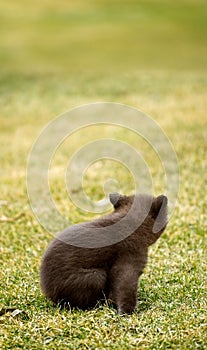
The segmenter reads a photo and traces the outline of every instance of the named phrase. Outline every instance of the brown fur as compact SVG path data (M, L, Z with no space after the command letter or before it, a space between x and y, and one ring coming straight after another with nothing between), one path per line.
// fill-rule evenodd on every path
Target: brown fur
M148 195L128 196L124 196L116 194L110 194L110 200L114 207L114 211L110 214L89 222L72 226L67 229L51 242L43 258L41 269L41 284L43 292L55 303L62 305L84 309L95 306L98 301L105 298L113 301L117 307L120 314L133 312L136 307L138 279L147 263L148 247L156 241L164 230L167 223L167 198L161 195L155 198ZM106 234L110 230L114 223L120 223L118 230L110 232L111 235L117 235L121 240L117 243L97 248L84 248L69 244L68 238L70 233L82 232L85 240L91 229L106 228ZM119 220L125 218L135 199L137 204L125 223L123 223ZM133 227L132 223L136 222L136 218L142 218L143 215L144 220L139 227ZM156 221L160 226L158 232L152 232ZM129 237L126 230L134 230L129 232Z

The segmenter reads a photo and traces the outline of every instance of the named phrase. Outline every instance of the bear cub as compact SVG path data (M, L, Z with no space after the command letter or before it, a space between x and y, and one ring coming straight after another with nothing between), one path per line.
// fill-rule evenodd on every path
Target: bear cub
M163 195L156 197L144 194L129 196L113 193L108 197L114 208L114 212L91 221L71 226L59 234L50 244L43 257L40 271L41 277L41 286L45 295L55 303L63 307L86 309L93 307L101 300L110 300L115 304L120 314L129 314L133 312L136 306L137 296L138 280L147 262L148 247L158 239L167 225L167 198ZM106 241L102 240L104 235Z

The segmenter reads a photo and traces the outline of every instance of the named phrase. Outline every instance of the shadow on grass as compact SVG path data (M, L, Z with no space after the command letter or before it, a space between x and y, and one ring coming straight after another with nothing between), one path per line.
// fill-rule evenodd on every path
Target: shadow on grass
M95 306L88 308L84 310L78 308L72 307L68 304L62 305L60 304L56 305L42 295L34 299L33 297L31 302L23 303L20 306L18 303L14 305L5 305L1 307L0 312L0 317L1 321L0 323L4 323L4 319L13 318L18 319L25 322L31 320L34 314L42 313L47 314L53 316L58 313L62 314L66 313L73 314L74 316L78 313L86 315L92 312L97 314L100 312L111 313L115 316L121 316L118 315L116 305L110 300L103 299L97 302ZM150 295L142 288L139 289L139 293L137 302L137 306L133 314L139 314L144 313L151 309L157 302L160 298L159 294L152 290L150 291Z

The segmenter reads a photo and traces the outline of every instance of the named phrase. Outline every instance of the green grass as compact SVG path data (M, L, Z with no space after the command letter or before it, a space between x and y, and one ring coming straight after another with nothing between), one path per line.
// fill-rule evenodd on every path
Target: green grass
M207 28L206 24L207 8L205 0L175 1L154 0L140 1L131 0L113 1L105 0L99 1L91 0L85 1L81 0L75 1L73 5L65 0L61 0L59 5L45 1L37 1L33 4L28 5L28 1L19 1L11 0L1 5L0 21L1 41L0 62L4 64L4 69L9 71L28 72L32 70L51 73L51 71L81 73L103 70L106 74L116 71L124 73L142 68L151 68L162 69L164 65L170 69L205 69L207 62L207 47L206 42Z
M0 79L0 165L0 310L8 308L21 309L21 313L12 318L12 310L0 316L0 346L4 349L144 349L205 349L207 345L206 269L207 183L206 168L207 136L207 81L206 8L205 1L123 1L121 6L114 2L77 1L72 5L62 0L59 5L49 2L37 1L33 9L27 6L28 2L22 0L18 2L9 1L1 4L1 44L0 61L2 69ZM78 311L68 312L57 309L42 295L39 284L39 266L44 251L52 236L42 229L32 214L26 192L26 175L27 159L32 146L43 127L56 116L71 108L81 104L97 101L110 101L124 103L141 109L157 121L170 138L178 155L181 179L178 205L166 231L160 239L150 250L148 265L140 282L138 308L132 316L120 317L115 310L106 305L87 312ZM134 146L138 146L136 136L119 128L107 126L88 129L75 134L61 147L52 164L51 190L59 208L74 223L89 219L92 215L77 208L70 203L65 192L63 170L69 155L85 143L103 136L125 141ZM109 178L118 178L123 192L128 193L133 191L133 182L127 169L109 161L96 167L88 168L83 186L87 194L96 199L103 195L102 184ZM145 145L146 159L155 180L155 193L163 191L163 179L153 152ZM5 218L15 219L9 223Z

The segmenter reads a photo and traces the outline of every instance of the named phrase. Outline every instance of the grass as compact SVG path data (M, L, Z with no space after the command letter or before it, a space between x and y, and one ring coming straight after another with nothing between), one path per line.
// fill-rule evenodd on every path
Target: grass
M206 332L207 326L206 287L206 234L207 220L206 165L207 123L206 24L204 20L206 9L204 1L164 2L160 1L132 2L117 9L116 2L76 1L73 6L61 0L61 7L51 3L37 1L33 12L22 0L18 2L6 2L1 4L1 38L2 48L0 56L2 70L0 80L0 104L1 108L0 123L0 162L1 166L0 179L0 310L11 308L22 311L14 317L10 310L0 316L0 346L4 349L153 349L205 349L207 345ZM32 213L27 196L25 179L28 154L33 144L43 127L56 116L71 108L81 104L97 101L111 101L124 103L141 109L154 118L168 135L178 155L181 179L178 205L166 231L159 241L150 249L149 262L140 283L138 308L132 316L120 317L115 310L105 305L86 312L78 311L68 312L57 309L42 295L39 284L39 268L43 252L52 237L38 223ZM108 125L102 128L89 128L74 135L61 147L52 164L51 190L59 208L74 223L88 219L93 215L76 208L70 203L66 194L62 175L67 157L85 143L104 136L122 140L134 146L138 146L136 135ZM88 168L83 187L89 196L98 200L103 194L102 183L110 178L118 178L122 191L126 193L133 191L133 181L125 168L110 161ZM153 151L141 144L148 164L155 180L155 192L159 193L163 188L162 176Z

